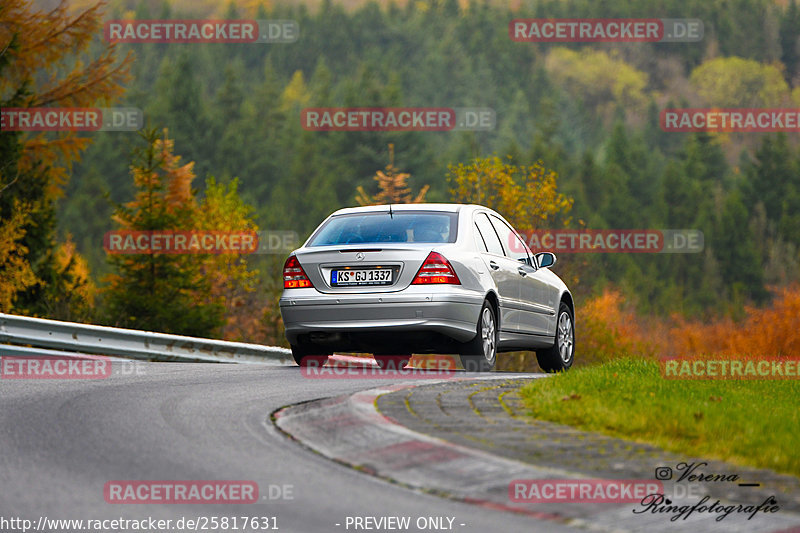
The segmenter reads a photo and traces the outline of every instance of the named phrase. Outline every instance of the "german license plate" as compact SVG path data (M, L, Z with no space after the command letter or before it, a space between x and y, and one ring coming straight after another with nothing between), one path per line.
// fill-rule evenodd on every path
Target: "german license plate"
M387 285L392 283L392 277L393 271L389 268L384 268L380 269L358 269L332 270L331 275L331 286L337 286L368 285Z

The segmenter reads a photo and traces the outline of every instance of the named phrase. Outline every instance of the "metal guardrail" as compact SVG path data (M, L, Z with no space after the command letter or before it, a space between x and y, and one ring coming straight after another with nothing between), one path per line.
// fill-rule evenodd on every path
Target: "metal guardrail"
M167 361L190 361L258 363L268 361L291 361L291 351L285 348L143 331L27 317L0 313L0 342L92 354L118 356L136 359Z
M8 344L0 344L0 357L42 357L65 358L90 358L103 357L95 355L78 352L53 350L49 349L25 346L21 346ZM123 357L118 360L128 360Z

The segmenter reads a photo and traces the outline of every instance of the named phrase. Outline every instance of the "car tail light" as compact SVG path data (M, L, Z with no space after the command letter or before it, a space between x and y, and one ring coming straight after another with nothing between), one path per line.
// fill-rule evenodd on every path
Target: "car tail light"
M284 289L313 287L310 281L296 257L293 255L288 257L284 265L283 271Z
M460 284L460 281L450 263L444 256L437 252L431 252L427 257L420 268L411 284Z

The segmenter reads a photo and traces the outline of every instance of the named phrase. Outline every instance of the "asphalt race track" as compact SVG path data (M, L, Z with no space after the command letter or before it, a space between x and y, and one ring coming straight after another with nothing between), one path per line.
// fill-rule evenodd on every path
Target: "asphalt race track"
M45 527L50 519L105 520L173 520L167 531L181 531L175 525L181 518L184 531L191 519L198 530L225 530L211 527L210 517L238 517L241 532L243 517L268 517L263 523L287 532L391 531L391 522L380 527L368 517L411 517L411 531L529 532L574 530L552 522L539 522L533 517L471 505L409 490L325 459L290 440L273 426L269 414L286 405L387 385L387 379L305 379L297 366L114 362L112 375L104 379L58 380L0 379L0 531L23 531L22 525L49 531L75 531L77 527ZM252 480L258 485L260 502L248 504L106 503L104 485L118 480ZM427 527L417 529L417 520ZM234 531L230 520L227 530Z

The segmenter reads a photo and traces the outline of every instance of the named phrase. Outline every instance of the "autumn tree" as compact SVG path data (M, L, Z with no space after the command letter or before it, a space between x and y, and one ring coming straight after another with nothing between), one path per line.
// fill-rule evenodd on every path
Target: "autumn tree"
M21 242L25 234L24 224L29 216L27 211L17 203L10 219L0 221L0 273L2 273L2 280L0 284L0 312L7 312L11 311L18 293L36 282L36 278L29 264L26 260L27 249Z
M81 269L82 262L71 249L66 249L57 244L55 234L55 204L69 175L73 163L90 142L90 137L79 137L75 132L45 133L29 133L1 131L0 139L0 233L8 244L0 261L0 293L10 295L3 301L7 310L13 302L15 312L61 318L84 318L72 315L76 308L69 304L70 292L87 281L86 272ZM99 56L93 58L87 50L101 27L101 3L73 15L68 12L67 2L63 1L50 11L37 10L27 0L4 0L0 10L0 108L74 107L90 107L109 104L121 95L132 57L118 62L114 45L101 45ZM88 310L90 302L81 301L78 306Z
M197 336L213 335L223 324L223 306L213 300L210 279L204 275L201 262L196 256L188 254L170 254L144 253L134 254L109 255L109 261L116 272L108 277L108 286L104 292L108 320L117 326ZM181 164L180 157L173 153L173 141L167 138L166 129L160 137L156 128L140 132L144 145L135 150L131 172L137 192L134 201L116 207L114 218L121 230L195 230L198 206L191 189L191 183L195 177L192 162Z
M244 255L235 253L179 254L144 253L139 254L111 255L109 259L115 271L105 292L109 319L114 323L128 327L199 336L223 335L240 338L250 326L249 322L255 302L254 283L258 272L250 270ZM207 178L204 198L198 199L191 186L195 176L193 162L181 163L181 157L174 154L174 142L168 138L166 129L161 135L154 129L141 132L145 145L135 152L131 172L137 192L134 201L116 207L114 219L122 230L166 231L255 232L259 229L251 218L252 208L242 202L238 194L238 179L224 185L213 178Z
M211 299L224 307L224 321L222 335L225 339L251 341L253 336L257 335L260 325L260 317L266 311L263 306L267 305L262 296L256 293L255 286L258 274L258 270L251 270L245 254L209 254L201 257L200 271L204 278L210 281ZM200 200L195 217L198 230L237 232L257 232L258 228L252 218L253 208L243 202L238 192L239 181L235 179L227 184L219 183L212 177L207 180L204 197Z
M707 103L722 107L766 107L780 105L789 95L789 88L779 66L762 64L757 61L738 57L719 57L707 61L693 70L690 79L692 84Z
M544 167L541 161L529 166L512 164L511 160L503 162L498 156L485 158L478 158L467 164L449 165L447 179L450 185L451 196L454 202L480 204L494 209L500 213L519 230L531 230L559 224L567 225L571 220L567 217L573 205L573 199L557 192L557 173Z
M648 75L627 63L616 54L588 48L577 51L559 47L551 49L546 58L545 65L549 76L567 92L575 98L582 99L587 106L596 110L601 117L608 118L617 106L636 111L644 111L647 103L645 92L648 82Z
M425 184L415 197L407 183L410 173L401 173L394 163L394 145L389 143L389 163L383 171L377 171L374 179L378 184L378 193L372 196L368 195L362 186L358 186L356 200L362 206L368 205L400 203L422 203L430 186Z

